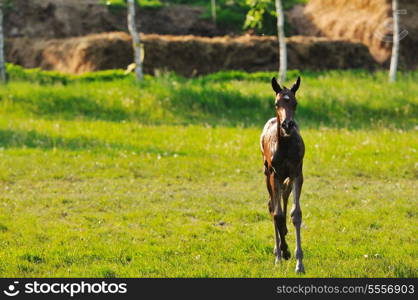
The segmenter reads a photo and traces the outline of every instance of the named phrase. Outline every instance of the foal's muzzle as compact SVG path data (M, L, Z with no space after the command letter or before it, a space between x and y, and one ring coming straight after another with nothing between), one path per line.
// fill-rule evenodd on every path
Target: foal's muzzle
M281 126L284 130L287 133L285 134L289 134L294 127L295 126L295 122L292 120L286 120L282 122Z

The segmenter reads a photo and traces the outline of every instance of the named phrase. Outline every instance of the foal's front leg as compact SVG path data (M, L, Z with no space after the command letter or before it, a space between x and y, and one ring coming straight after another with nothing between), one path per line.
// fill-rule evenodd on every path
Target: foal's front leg
M300 229L302 221L302 213L299 200L302 187L303 183L303 175L301 174L295 178L293 188L293 192L294 200L293 207L291 213L291 218L296 230L296 245L295 256L297 260L296 269L295 268L296 273L304 273L304 267L302 262L303 256L303 252L301 246L301 240Z

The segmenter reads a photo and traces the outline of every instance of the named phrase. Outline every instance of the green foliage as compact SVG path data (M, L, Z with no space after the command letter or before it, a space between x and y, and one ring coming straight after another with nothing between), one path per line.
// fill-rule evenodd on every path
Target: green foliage
M258 28L260 31L262 28L264 18L269 17L265 15L267 14L272 17L276 17L275 9L274 5L274 1L266 0L247 0L246 3L250 8L247 14L245 23L243 28Z
M271 72L259 72L249 73L242 71L223 71L204 76L200 78L202 82L206 82L210 81L215 82L227 81L236 80L254 81L269 82L273 76L276 76ZM297 70L288 70L288 78L296 78L301 72Z
M264 184L259 146L259 135L266 120L274 115L274 96L270 86L271 73L222 72L190 80L166 73L156 77L146 76L144 82L137 83L132 76L120 77L122 71L83 75L75 79L70 76L36 70L29 71L7 66L14 78L0 89L0 276L8 277L293 277L295 262L294 258L275 267L273 253L273 228L267 209L267 192ZM416 152L418 148L417 139L418 71L399 74L399 82L388 86L386 72L371 73L358 71L294 72L288 77L302 76L297 117L307 149L304 165L305 181L301 198L303 216L302 243L307 277L417 277L418 264L416 242L418 224ZM295 242L293 227L288 219L289 234L287 240L292 250Z
M14 1L16 0L2 0L0 1L0 5L4 11L5 10L6 10L6 14L7 13L9 9L13 8L14 4Z
M255 29L259 32L270 34L275 34L277 31L276 19L277 17L275 5L275 1L267 0L246 0L246 3L249 8L243 28L246 29L250 28ZM293 1L282 1L282 6L285 11L291 9L294 5L299 4L304 4L309 0L295 0ZM286 35L290 35L291 28L285 18L285 29Z
M136 3L142 8L158 8L162 6L162 2L159 0L136 0ZM100 0L101 3L107 5L111 7L119 8L126 7L126 0Z
M122 70L109 70L101 71L79 75L64 74L59 72L53 71L45 71L38 68L30 69L25 69L20 66L11 64L6 64L6 69L8 76L9 80L14 81L26 81L34 83L45 84L54 84L59 83L65 85L72 82L79 82L102 81L109 81L118 79L122 79L133 75L127 74Z
M261 34L267 34L271 35L276 33L277 29L276 24L276 13L274 0L216 0L218 25L236 30L248 29L252 29ZM210 1L198 1L174 0L175 3L203 5L209 7L204 17L209 18L210 16ZM290 1L283 1L283 6L285 10L291 9L295 4L303 4L307 2L307 0L292 0ZM289 25L286 23L286 31L289 32Z
M8 77L10 81L18 81L23 80L21 81L37 82L43 84L61 83L64 84L68 83L71 79L70 80L71 75L65 75L61 73L57 72L49 71L45 71L38 69L25 69L19 66L11 64L6 64L6 70Z

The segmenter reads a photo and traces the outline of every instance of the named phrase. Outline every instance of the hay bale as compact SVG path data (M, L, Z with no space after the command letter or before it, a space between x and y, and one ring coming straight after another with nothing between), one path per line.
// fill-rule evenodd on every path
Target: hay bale
M306 6L298 6L288 13L288 18L293 28L298 34L310 36L322 36L334 39L340 38L356 42L360 42L368 46L374 58L383 65L387 65L390 58L392 46L390 41L391 37L391 25L392 19L391 0L310 0ZM418 59L415 54L418 49L418 7L415 0L400 0L399 7L407 11L407 15L401 15L401 26L410 33L401 42L401 65L406 68L418 68Z
M129 35L125 33L117 32L119 33L109 33L90 35L85 37L81 37L65 39L42 40L26 38L6 39L6 61L21 65L27 68L39 67L45 70L54 70L66 73L79 74L87 72L110 69L126 68L132 61L133 52L131 39Z
M262 37L252 36L207 38L190 36L172 36L148 35L143 38L145 49L145 58L144 67L146 72L152 73L157 69L164 69L173 70L185 76L191 76L210 73L222 70L241 70L250 72L259 71L273 71L278 70L278 42L276 37ZM288 62L289 68L302 70L306 69L315 70L333 69L364 68L371 69L376 65L367 48L358 43L352 43L342 40L332 40L324 38L295 36L287 39L288 47Z
M173 71L184 76L193 76L211 73L223 70L241 70L250 72L259 71L273 71L278 70L278 42L276 37L262 37L250 36L209 38L192 36L173 36L152 34L142 36L145 55L144 60L144 71L149 74L153 74L159 70ZM133 60L132 43L129 35L120 32L93 35L77 38L48 40L14 39L7 40L6 45L7 61L27 67L39 67L43 69L79 74L84 72L118 68L125 69ZM313 70L360 68L372 69L376 65L367 48L363 44L324 38L296 36L287 39L288 44L289 68L303 70L307 69Z

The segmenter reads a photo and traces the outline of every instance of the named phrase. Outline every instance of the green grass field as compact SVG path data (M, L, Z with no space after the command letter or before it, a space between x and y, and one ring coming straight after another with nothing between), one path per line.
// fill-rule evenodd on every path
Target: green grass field
M295 258L274 267L273 244L273 226L267 210L267 193L264 182L259 144L259 135L266 120L273 115L273 95L269 83L272 73L247 74L238 72L219 73L196 79L186 79L167 74L148 78L139 85L131 77L111 79L110 73L71 78L55 76L33 72L22 79L21 74L7 85L0 87L0 277L294 277ZM303 72L297 116L307 148L304 167L305 181L301 198L303 214L302 244L305 254L305 277L418 277L417 218L418 136L417 127L418 105L418 72L402 73L397 84L389 85L383 72L371 74L364 71ZM294 252L294 227L289 223L288 243ZM290 77L294 79L297 72L291 72Z

